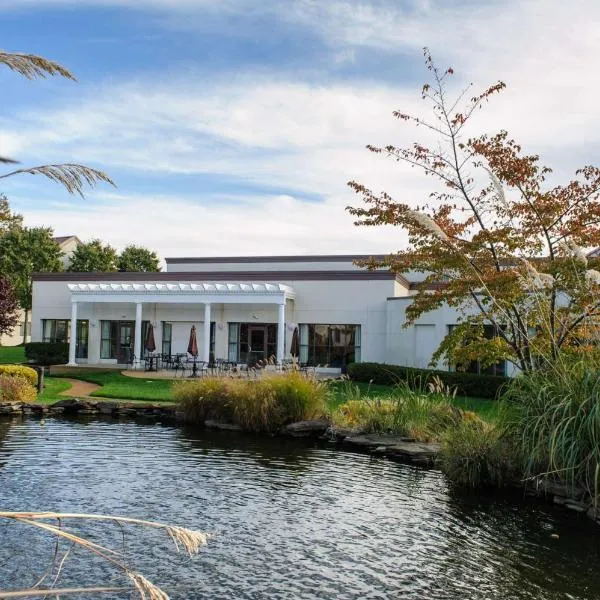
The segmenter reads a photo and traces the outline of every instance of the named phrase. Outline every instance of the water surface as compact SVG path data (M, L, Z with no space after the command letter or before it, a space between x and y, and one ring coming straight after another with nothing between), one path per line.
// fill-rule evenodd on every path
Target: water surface
M111 523L84 529L94 540L124 551L128 561L150 579L162 585L173 598L248 599L292 598L461 600L466 599L600 599L600 536L586 519L544 503L501 495L482 497L453 494L443 475L316 443L209 432L135 422L47 420L42 424L34 419L0 423L0 506L7 510L48 510L117 514L164 521L216 533L214 539L194 560L172 552L169 540L146 530L128 527L124 533ZM0 589L30 586L50 562L54 548L48 537L22 525L0 523ZM61 574L62 585L123 584L123 579L113 568L79 551L70 555ZM129 598L127 594L100 597Z

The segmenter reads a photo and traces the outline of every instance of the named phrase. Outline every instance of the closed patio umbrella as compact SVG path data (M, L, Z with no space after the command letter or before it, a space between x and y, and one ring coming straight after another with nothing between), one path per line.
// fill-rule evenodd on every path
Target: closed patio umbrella
M187 351L191 355L195 358L197 358L199 352L198 351L196 329L195 325L192 325Z
M292 336L290 354L291 352L292 357L299 357L300 348L299 347L299 332L298 327L295 327Z
M195 377L197 373L197 368L196 361L198 354L198 349L197 340L196 329L195 325L192 325L187 351L193 358L194 360L193 364L192 377Z
M153 353L156 349L153 326L154 325L150 324L147 331L146 339L144 345L145 348L149 353Z

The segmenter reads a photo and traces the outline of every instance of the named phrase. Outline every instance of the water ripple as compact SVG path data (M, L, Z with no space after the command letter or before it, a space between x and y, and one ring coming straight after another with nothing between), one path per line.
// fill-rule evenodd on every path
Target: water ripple
M438 471L425 471L308 442L211 433L156 425L91 420L86 422L48 419L42 427L37 421L0 422L0 505L10 510L54 510L121 514L171 522L217 533L213 542L193 561L166 551L168 542L150 532L131 528L125 537L126 553L140 571L169 590L173 598L358 599L505 599L528 600L583 599L600 597L599 538L584 520L536 502L497 496L456 496ZM28 585L51 557L52 546L46 537L16 524L0 524L0 589ZM77 551L62 576L63 584L94 584L123 582L108 566ZM121 544L120 530L92 525L85 531L100 543Z

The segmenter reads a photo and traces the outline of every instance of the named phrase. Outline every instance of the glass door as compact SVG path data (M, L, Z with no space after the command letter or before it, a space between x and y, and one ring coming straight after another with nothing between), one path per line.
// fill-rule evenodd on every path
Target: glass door
M119 324L118 349L118 362L122 364L130 364L133 358L134 338L134 322L122 321Z
M257 326L248 326L248 355L247 364L251 366L255 365L259 361L265 361L267 357L267 327L264 325Z

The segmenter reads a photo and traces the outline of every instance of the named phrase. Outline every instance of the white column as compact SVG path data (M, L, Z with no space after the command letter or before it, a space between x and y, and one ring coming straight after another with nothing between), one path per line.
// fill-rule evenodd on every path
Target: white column
M211 312L211 303L204 303L204 312L203 335L203 342L202 344L203 348L201 358L202 361L209 362L210 354L210 334Z
M284 358L284 354L285 350L284 346L285 336L285 303L278 305L278 321L277 344L277 360L278 364L281 364Z
M134 353L135 357L134 364L134 368L139 368L141 364L142 344L142 303L138 302L136 305L135 328L134 333Z
M69 353L69 357L68 366L77 366L76 359L76 350L77 328L77 319L78 303L74 301L72 303L71 319L70 330Z

